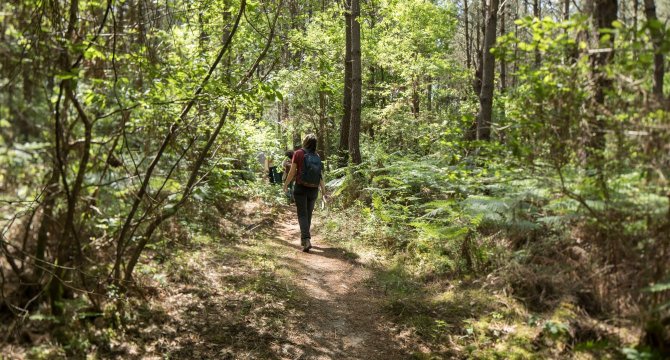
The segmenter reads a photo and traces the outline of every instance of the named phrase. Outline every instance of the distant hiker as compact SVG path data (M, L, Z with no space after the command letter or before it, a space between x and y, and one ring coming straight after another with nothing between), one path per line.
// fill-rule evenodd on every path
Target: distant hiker
M322 199L325 202L325 186L322 173L323 167L321 160L316 152L317 144L317 137L313 134L308 134L303 141L303 148L295 151L293 155L289 173L284 181L284 191L288 191L288 186L295 178L296 182L293 193L298 215L298 219L301 235L301 243L304 252L308 252L311 247L311 236L310 231L312 215L317 197L320 187Z
M266 160L265 168L270 184L275 184L275 175L277 167L274 164L271 156L267 156L265 162Z
M264 172L265 173L267 173L268 169L267 168L267 161L265 153L262 151L260 151L257 155L257 160L259 163L262 168L263 166Z
M294 151L288 151L285 153L286 157L282 164L283 170L282 183L284 183L289 174L294 153ZM294 185L295 181L291 181L288 185L288 191L284 191L289 200L289 203L293 203L294 199L293 200L293 195Z

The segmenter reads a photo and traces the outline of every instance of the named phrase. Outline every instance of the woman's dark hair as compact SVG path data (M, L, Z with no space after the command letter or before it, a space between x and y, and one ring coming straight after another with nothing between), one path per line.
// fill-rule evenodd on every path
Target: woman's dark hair
M307 134L309 135L306 135L303 141L303 148L312 151L316 151L317 145L317 139L316 135L312 134Z
M286 151L285 156L286 154L287 158L292 159L294 154L294 152L292 151Z

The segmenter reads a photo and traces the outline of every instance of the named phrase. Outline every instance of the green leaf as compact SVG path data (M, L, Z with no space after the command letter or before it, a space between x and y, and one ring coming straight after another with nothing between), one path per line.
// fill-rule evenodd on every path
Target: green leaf
M622 21L616 20L612 22L612 27L616 29L619 29L623 28L623 23L621 22Z
M669 282L663 283L657 283L652 285L645 289L646 291L653 292L660 292L670 290L670 280Z

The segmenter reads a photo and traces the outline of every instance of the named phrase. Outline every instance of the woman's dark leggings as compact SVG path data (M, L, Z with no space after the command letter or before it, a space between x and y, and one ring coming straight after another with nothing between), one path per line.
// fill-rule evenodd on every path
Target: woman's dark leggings
M318 188L308 187L298 184L296 184L294 190L294 199L296 204L301 235L301 245L304 247L311 238L310 230L312 215L317 197L318 193Z

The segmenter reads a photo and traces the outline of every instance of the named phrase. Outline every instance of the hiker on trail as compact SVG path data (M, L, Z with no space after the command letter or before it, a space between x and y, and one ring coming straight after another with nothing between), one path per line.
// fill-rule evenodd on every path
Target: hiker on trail
M265 164L265 170L266 170L270 185L271 184L275 184L275 174L277 169L278 168L274 165L273 160L271 155L266 157Z
M286 192L289 185L295 178L296 182L293 193L296 204L301 235L301 243L304 252L308 252L311 247L311 236L310 231L312 215L319 190L320 187L321 191L322 201L326 200L324 179L322 175L323 165L316 151L317 145L317 137L313 134L308 134L303 141L303 147L294 152L289 172L284 182L284 191Z
M284 183L289 174L292 162L294 151L288 151L285 153L286 157L282 164L283 170L282 183ZM288 191L284 191L289 200L289 204L294 202L293 195L293 190L295 181L291 181L288 186Z

